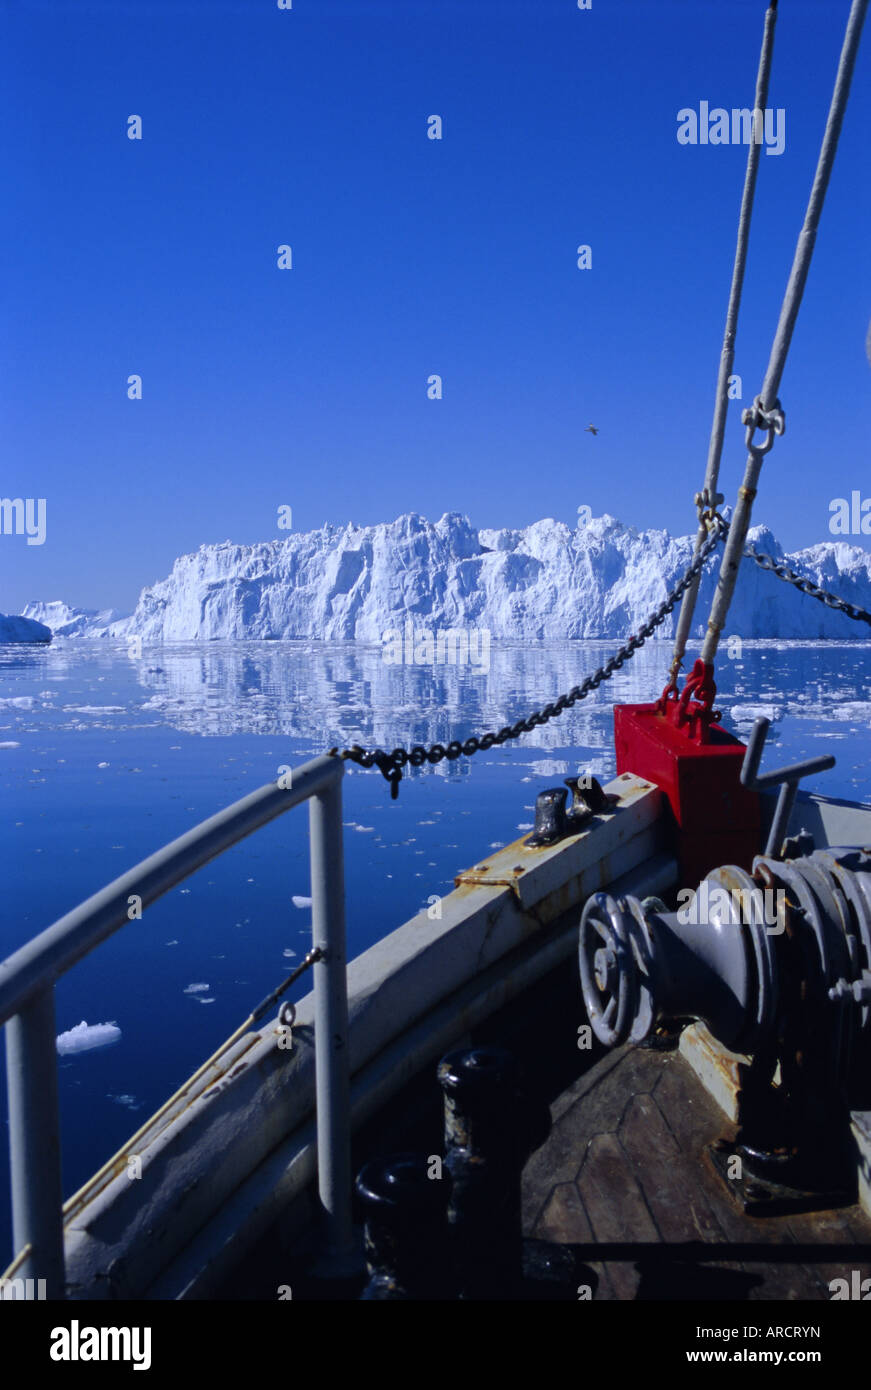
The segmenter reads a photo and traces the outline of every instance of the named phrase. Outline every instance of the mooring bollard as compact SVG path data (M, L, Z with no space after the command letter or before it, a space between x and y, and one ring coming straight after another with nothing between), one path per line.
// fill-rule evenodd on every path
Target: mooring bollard
M404 1153L368 1162L357 1176L356 1190L364 1209L364 1244L369 1279L360 1297L364 1301L453 1299L457 1295L450 1278L446 1253L446 1209L448 1182L432 1172L432 1159L421 1154Z
M494 1046L451 1052L440 1061L437 1075L445 1097L445 1169L451 1181L447 1212L451 1248L461 1299L509 1298L519 1289L523 1270L520 1182L523 1163L531 1150L527 1108L518 1095L517 1061L511 1053Z

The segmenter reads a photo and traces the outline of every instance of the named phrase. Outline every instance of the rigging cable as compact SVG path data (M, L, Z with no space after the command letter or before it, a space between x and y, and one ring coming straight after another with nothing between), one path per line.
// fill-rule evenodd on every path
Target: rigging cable
M734 361L735 338L745 272L756 181L761 150L762 128L767 103L774 39L777 0L771 0L766 15L755 90L755 98L730 291L715 399L715 407L703 490L695 498L699 513L699 528L695 542L694 557L698 555L708 533L712 511L723 499L717 492L717 486L729 400L728 387ZM683 663L701 578L699 573L684 595L675 634L673 657L667 689L676 691L678 673Z
M743 414L748 452L744 477L730 527L700 659L708 669L712 667L735 587L749 527L752 508L764 456L772 447L775 435L784 433L784 418L777 395L810 266L818 227L845 112L868 0L853 0L848 20L822 145L803 225L799 237L762 388L752 407ZM757 429L768 430L765 444L755 445L752 440Z

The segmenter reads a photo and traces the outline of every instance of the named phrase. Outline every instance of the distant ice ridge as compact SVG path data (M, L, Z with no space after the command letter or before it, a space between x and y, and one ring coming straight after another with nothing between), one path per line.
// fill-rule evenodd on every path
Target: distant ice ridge
M143 590L133 615L121 622L61 605L28 605L25 614L49 622L49 608L65 619L55 633L73 636L139 637L145 642L247 639L354 640L381 644L386 634L412 624L414 630L486 629L494 640L623 638L635 631L663 599L690 562L693 537L674 538L662 530L636 531L606 514L574 529L548 518L520 530L476 530L462 514L448 513L433 525L414 513L371 527L331 526L258 545L210 544L177 560L168 578ZM868 638L870 632L745 560L730 613L728 632L745 638ZM786 556L769 528L753 527L749 541L824 587L871 609L871 554L843 542L826 542ZM719 567L710 560L702 582L693 637L702 635ZM658 630L661 637L673 635L676 612Z
M121 614L116 609L98 610L71 607L60 601L32 602L25 605L22 616L45 625L54 636L83 636L90 637L100 635L129 615Z
M56 1040L57 1052L62 1055L80 1052L106 1046L119 1041L122 1035L121 1030L114 1022L90 1025L83 1021L78 1025L59 1035Z

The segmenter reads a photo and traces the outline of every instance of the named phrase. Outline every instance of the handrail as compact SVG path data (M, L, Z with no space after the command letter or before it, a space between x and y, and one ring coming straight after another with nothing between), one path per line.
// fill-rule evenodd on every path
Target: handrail
M171 888L248 835L309 799L313 945L323 952L314 967L319 1193L326 1216L327 1255L340 1265L352 1251L347 1002L341 790L344 760L328 753L282 775L176 838L76 907L0 963L0 1023L6 1024L13 1236L16 1252L30 1246L28 1265L33 1277L45 1280L47 1298L65 1298L61 1163L53 986L61 975ZM135 916L130 916L131 898L138 899Z

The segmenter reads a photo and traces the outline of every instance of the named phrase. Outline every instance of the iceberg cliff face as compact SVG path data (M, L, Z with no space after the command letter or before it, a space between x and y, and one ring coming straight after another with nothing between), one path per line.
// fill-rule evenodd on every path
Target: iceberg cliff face
M168 578L144 589L132 617L113 622L114 613L93 614L59 605L27 605L26 614L50 622L50 608L65 619L55 633L84 636L139 637L146 642L242 639L355 640L378 643L410 621L415 629L486 628L494 640L625 638L660 604L690 561L694 539L656 530L637 531L606 515L574 529L554 520L541 520L522 530L477 530L461 515L449 512L433 525L413 513L372 527L331 526L258 545L208 544L176 561ZM731 609L728 632L743 638L871 638L871 630L831 610L745 560ZM841 542L821 544L787 556L766 526L751 529L750 542L821 585L871 610L871 554ZM702 635L723 551L719 548L702 577L693 636ZM666 638L673 634L677 609L657 631Z

